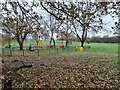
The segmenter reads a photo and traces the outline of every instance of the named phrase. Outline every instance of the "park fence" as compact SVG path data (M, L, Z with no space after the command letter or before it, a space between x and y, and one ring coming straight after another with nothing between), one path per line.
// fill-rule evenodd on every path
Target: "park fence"
M14 55L21 56L33 56L31 55L35 56L46 55L50 55L61 54L70 53L76 51L76 47L69 47L65 48L62 48L64 49L58 48L43 48L35 49L31 51L28 49L18 50L20 49L11 49L7 48L1 49L2 52L1 53L4 57L5 55L12 56L16 56Z

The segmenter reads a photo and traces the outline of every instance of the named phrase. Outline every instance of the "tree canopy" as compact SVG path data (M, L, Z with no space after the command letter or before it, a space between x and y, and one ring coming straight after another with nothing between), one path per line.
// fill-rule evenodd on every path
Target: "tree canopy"
M73 31L79 39L81 43L81 46L82 48L86 39L88 30L92 30L98 32L99 30L103 30L103 23L102 16L108 15L109 13L112 17L116 17L118 14L118 2L93 2L95 3L91 2L41 2L41 5L44 9L58 20L61 20L62 23L67 21L65 20L67 20L72 23L74 29ZM53 13L53 9L54 11L56 13ZM50 9L48 8L52 8L52 10Z
M32 34L39 31L43 32L42 31L40 19L41 21L42 17L37 14L38 13L33 11L33 6L28 5L28 3L26 2L6 2L2 4L2 14L4 15L4 19L2 23L4 27L3 29L5 32L15 36L17 41L18 41L21 51L23 48L23 43L28 34Z

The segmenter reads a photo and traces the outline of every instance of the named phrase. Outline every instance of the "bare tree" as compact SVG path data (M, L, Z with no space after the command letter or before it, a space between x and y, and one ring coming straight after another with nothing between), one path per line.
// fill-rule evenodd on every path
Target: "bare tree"
M46 38L47 37L49 33L47 32L46 28L45 28L42 26L37 26L33 29L35 29L35 32L32 33L32 37L33 37L37 44L37 49L39 49L39 43L42 37L43 40L44 36Z
M4 28L3 30L7 32L5 33L10 33L10 34L15 36L20 47L20 51L21 50L23 49L23 43L27 35L32 33L36 31L37 30L39 29L34 29L35 27L39 25L39 26L41 25L39 21L38 20L42 18L37 14L37 13L33 11L33 7L35 6L31 6L26 2L6 2L2 4L2 13L4 16L3 24Z
M59 4L59 7L57 6L58 4L57 4L53 2L46 2L48 3L41 2L41 6L49 13L57 19L62 20L60 21L64 21L64 18L62 17L58 17L60 16L56 14L58 13L53 13L48 9L45 7L52 7L55 11L59 10L59 13L63 14L63 12L66 16L70 17L67 19L69 19L73 25L73 26L75 29L75 33L79 39L81 43L81 47L84 47L84 43L86 39L88 31L91 30L93 30L97 32L98 31L103 29L103 25L102 16L110 14L118 14L118 3L120 2L93 2L95 3L91 2L58 2ZM77 28L76 26L77 23ZM70 18L71 18L70 20L69 18Z
M56 45L55 44L54 33L55 33L59 32L60 26L61 28L61 23L55 19L52 15L50 15L49 19L49 23L47 19L47 21L44 20L45 25L46 25L49 30L51 34L50 35L50 40L49 45L51 45L52 44L52 40L53 42L54 48Z

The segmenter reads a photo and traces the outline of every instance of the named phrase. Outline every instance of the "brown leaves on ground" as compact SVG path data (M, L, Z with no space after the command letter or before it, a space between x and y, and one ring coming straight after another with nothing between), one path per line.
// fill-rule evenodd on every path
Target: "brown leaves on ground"
M7 63L5 64L10 67L14 67L14 68L22 64L21 63L17 64L16 63L12 61L19 60L25 61L23 62L26 64L32 64L33 66L32 68L28 68L19 70L19 73L23 74L21 76L17 76L17 75L18 74L13 74L11 75L16 75L12 77L13 83L13 87L16 88L58 88L90 88L113 89L118 89L120 88L119 81L119 75L118 77L119 71L117 68L118 66L117 56L101 55L96 56L94 55L85 55L79 54L81 55L62 56L44 56L38 57L28 56L22 57L24 56L20 56L8 57L10 56L3 57L3 61ZM3 71L5 74L5 71L3 67Z

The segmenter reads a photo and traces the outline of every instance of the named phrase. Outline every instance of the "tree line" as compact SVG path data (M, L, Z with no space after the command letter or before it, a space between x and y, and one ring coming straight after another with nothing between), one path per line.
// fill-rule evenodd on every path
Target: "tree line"
M102 37L104 38L97 37L87 38L86 41L97 43L120 43L120 37L119 36L116 36L112 37Z

